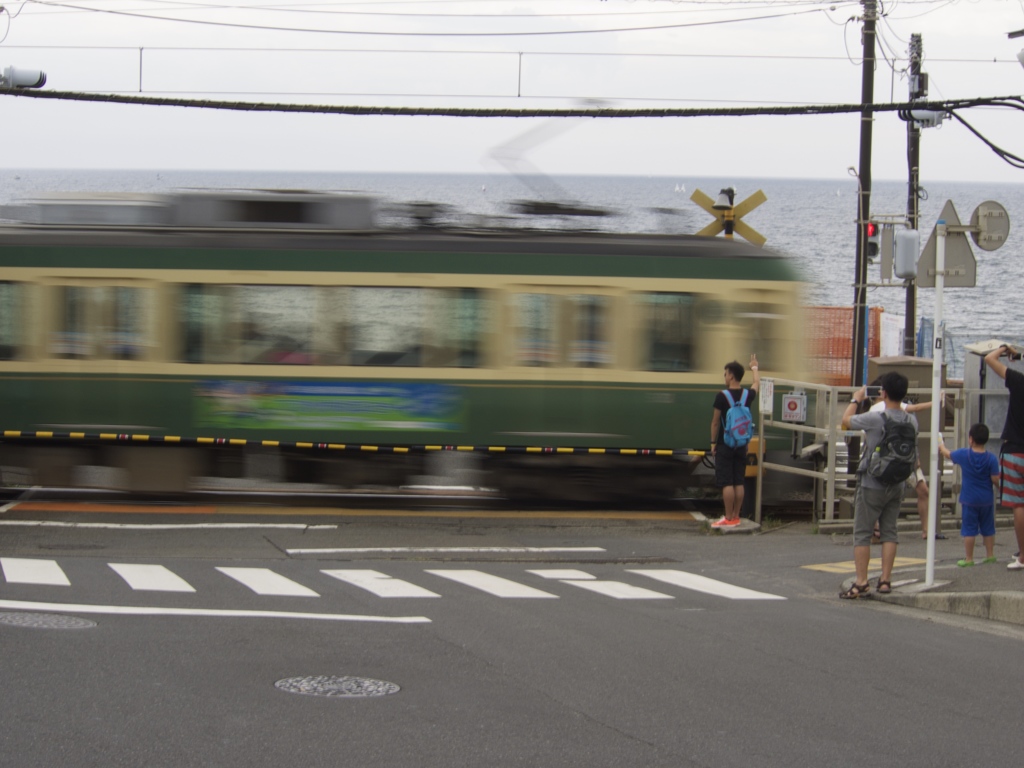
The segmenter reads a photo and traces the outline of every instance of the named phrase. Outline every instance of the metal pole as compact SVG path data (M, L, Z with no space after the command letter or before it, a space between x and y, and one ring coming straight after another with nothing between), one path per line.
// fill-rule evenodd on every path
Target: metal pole
M911 229L918 229L919 211L920 125L912 119L907 121L908 163L909 176L907 206L907 218ZM922 43L921 34L911 34L909 53L910 70L909 89L910 102L926 96L921 73ZM905 311L905 325L903 350L905 355L913 356L915 352L916 314L916 280L911 279L906 282Z
M935 555L935 535L941 492L939 477L938 442L940 415L944 410L939 399L943 353L943 341L942 324L946 237L947 229L945 220L938 220L936 228L935 294L935 308L933 334L933 345L931 407L929 495L928 528L926 550L926 571L925 586L934 585Z
M867 335L867 291L866 224L870 216L871 170L871 150L873 115L870 106L873 102L875 51L876 0L862 0L864 12L862 82L861 138L858 175L860 183L860 190L857 215L856 264L853 334L853 362L851 374L851 385L857 386L866 382L865 350Z
M755 521L759 526L762 521L762 499L763 469L762 464L765 453L764 446L764 424L765 414L762 409L758 419L757 473L756 482L755 515ZM772 414L769 410L768 417L770 418Z

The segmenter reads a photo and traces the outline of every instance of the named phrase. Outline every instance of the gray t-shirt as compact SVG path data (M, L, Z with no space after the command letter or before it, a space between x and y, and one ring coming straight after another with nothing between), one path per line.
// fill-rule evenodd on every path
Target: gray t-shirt
M883 413L895 421L901 421L910 420L917 429L917 421L914 416L899 408L888 408L883 412L877 411L854 415L850 420L850 429L863 430L866 435L865 448L857 470L858 480L865 488L881 489L887 487L874 477L867 473L868 465L870 457L881 441L884 433L884 422Z

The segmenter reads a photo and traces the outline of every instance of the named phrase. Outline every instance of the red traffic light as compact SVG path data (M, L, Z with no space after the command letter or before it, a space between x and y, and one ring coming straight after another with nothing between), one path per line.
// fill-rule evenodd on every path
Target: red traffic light
M874 222L870 221L866 223L866 234L868 238L876 237L879 233L879 226Z

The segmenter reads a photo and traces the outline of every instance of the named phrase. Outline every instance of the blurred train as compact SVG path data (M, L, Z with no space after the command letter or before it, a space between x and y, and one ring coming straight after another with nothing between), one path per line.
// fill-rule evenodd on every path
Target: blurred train
M466 469L477 483L515 496L604 497L667 496L686 484L695 464L682 452L707 447L713 393L722 386L723 363L757 353L763 376L801 377L801 284L789 258L736 241L690 236L612 234L476 221L440 228L421 215L382 227L379 202L366 196L281 192L194 193L156 197L52 198L4 212L20 220L0 227L0 424L9 436L0 447L0 464L27 468L34 483L74 486L77 466L116 467L130 491L186 492L195 478L241 476L269 452L282 480L345 488L399 486L432 474L430 454L362 451L354 454L262 446L265 441L392 446L442 445L489 446ZM224 438L228 444L113 444L79 439L17 440L16 431ZM673 449L656 456L515 452L521 446Z

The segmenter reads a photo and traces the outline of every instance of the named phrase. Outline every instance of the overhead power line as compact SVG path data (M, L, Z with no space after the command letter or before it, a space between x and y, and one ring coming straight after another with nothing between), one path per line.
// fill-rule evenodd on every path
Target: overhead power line
M821 115L863 112L868 105L852 104L788 105L749 107L634 108L629 109L594 107L541 108L412 107L298 104L194 99L10 88L0 88L0 95L53 100L179 107L235 111L376 116L474 117L478 118L585 117L605 119ZM946 112L977 107L1010 107L1024 111L1024 96L1004 96L939 101L871 104L870 109L876 112L907 112L911 110L932 110Z
M595 29L569 29L532 31L470 32L408 32L396 31L331 29L251 24L180 18L104 8L91 8L70 3L47 0L27 0L35 5L55 7L157 21L198 25L267 31L292 32L354 36L431 38L440 37L465 38L528 37L621 33L702 27L776 19L808 14L826 13L828 9L824 7L755 16L682 23Z
M543 19L657 16L697 14L728 10L721 2L717 4L723 7L708 8L706 3L687 3L690 7L670 10L561 12L548 10L549 5L534 13L523 13L496 11L489 13L397 11L323 9L323 6L338 6L335 2L291 4L284 6L272 3L236 3L230 4L185 0L144 0L150 5L162 5L173 11L217 11L313 14L341 17L382 17L400 19L486 19L497 20L515 18ZM855 0L839 2L824 0L789 0L781 4L772 0L753 0L748 3L732 3L748 11L756 8L777 9L781 7L833 6L837 7L856 6ZM55 13L92 13L100 9L92 7L71 8L42 0L27 0L38 6L53 6ZM119 8L120 12L141 12L154 10L148 8Z
M154 97L10 88L0 88L0 96L12 96L38 99L207 109L252 112L311 114L334 114L358 116L405 116L479 118L588 118L602 119L826 115L871 112L897 112L902 119L910 120L912 110L932 110L950 114L1008 164L1024 170L1024 159L997 146L961 117L956 111L978 107L1001 107L1024 111L1024 97L1012 96L899 103L795 105L780 106L740 107L647 108L630 109L589 107L550 109L539 108L521 109L495 108L409 107L299 104L206 100L187 98Z

